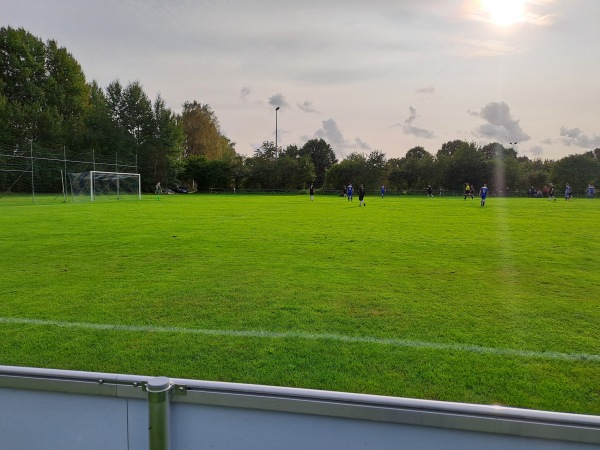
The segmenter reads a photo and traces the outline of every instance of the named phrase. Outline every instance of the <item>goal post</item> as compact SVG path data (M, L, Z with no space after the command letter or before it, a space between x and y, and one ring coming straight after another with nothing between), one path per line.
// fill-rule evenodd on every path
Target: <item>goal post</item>
M141 200L142 196L141 189L141 175L136 173L97 171L90 171L81 173L70 173L71 191L73 198L84 198L88 196L91 202L101 199L115 199L120 200L126 198L136 198Z
M141 200L141 179L140 174L116 172L90 171L90 198L93 203L99 195L115 195L118 200L124 195L131 195L137 193L138 198Z

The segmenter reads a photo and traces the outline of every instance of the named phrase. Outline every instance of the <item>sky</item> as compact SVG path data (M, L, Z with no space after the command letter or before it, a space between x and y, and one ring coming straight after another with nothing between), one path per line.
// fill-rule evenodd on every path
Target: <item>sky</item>
M600 148L600 0L112 0L96 1L68 0L0 0L0 26L22 27L44 41L52 39L71 53L80 64L89 82L95 80L104 89L117 78L124 85L138 80L152 101L159 94L174 112L180 113L184 102L195 101L209 105L218 118L222 133L232 140L238 153L249 156L266 141L276 141L283 149L289 145L303 146L309 139L324 138L340 160L354 152L365 154L378 150L389 158L402 158L408 150L419 145L434 155L444 143L458 139L482 145L496 141L530 158L555 159Z

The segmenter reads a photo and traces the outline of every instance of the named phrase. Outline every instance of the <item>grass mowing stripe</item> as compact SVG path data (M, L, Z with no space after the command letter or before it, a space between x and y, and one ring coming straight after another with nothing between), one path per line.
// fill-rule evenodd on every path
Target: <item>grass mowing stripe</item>
M568 361L583 361L600 362L600 355L587 354L583 353L576 354L555 352L539 352L524 350L508 349L459 344L449 344L397 339L383 339L365 336L348 336L336 334L326 334L291 332L273 332L258 330L249 330L243 331L188 328L182 327L117 325L119 324L100 324L76 322L67 322L36 319L0 317L0 323L48 326L54 326L66 328L76 328L98 330L137 332L156 332L165 333L210 335L240 337L280 339L291 338L309 340L323 340L352 343L364 343L400 347L419 348L446 351L451 351L498 355L503 355L520 357Z

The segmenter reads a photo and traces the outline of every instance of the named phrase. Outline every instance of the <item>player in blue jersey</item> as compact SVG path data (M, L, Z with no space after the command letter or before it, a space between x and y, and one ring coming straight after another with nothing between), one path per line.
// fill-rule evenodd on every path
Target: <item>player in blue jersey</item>
M384 185L382 185L380 189L381 197L382 198L384 198L385 192L386 194L386 189Z
M350 183L347 188L347 192L346 192L348 200L348 201L352 201L353 195L353 188L351 183Z
M589 184L587 190L587 198L590 199L594 198L595 192L595 188L593 184Z
M484 184L482 188L481 186L480 192L481 204L482 207L485 206L486 196L487 198L488 189L487 184Z
M567 183L566 185L565 192L565 200L570 200L572 197L572 190L571 186Z

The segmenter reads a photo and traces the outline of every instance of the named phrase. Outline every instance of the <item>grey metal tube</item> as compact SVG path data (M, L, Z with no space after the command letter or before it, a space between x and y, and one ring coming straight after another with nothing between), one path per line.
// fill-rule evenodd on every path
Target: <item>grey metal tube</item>
M170 397L172 389L172 385L169 378L165 377L158 377L150 379L147 385L149 420L149 450L170 450Z

